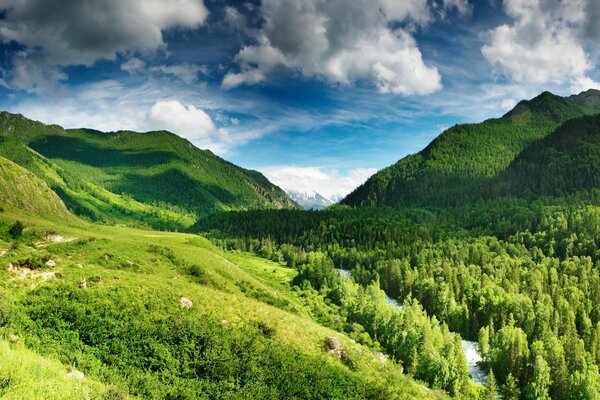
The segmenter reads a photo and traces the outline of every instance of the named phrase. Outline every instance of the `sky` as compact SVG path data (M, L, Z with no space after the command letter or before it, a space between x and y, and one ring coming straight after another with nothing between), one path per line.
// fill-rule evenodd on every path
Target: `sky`
M30 118L70 128L85 127L106 131L125 130L148 131L166 129L242 167L256 169L283 188L306 192L314 191L331 198L347 194L376 171L418 151L448 127L503 115L522 99L531 98L545 90L564 96L600 86L600 0L247 0L0 0L0 109L21 113Z

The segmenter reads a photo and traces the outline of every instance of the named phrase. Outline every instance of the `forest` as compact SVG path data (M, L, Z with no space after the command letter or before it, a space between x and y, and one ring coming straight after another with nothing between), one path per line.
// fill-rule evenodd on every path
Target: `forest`
M296 286L314 288L330 307L339 308L349 330L363 330L414 377L462 398L478 398L469 391L459 362L453 366L452 345L435 338L434 332L458 333L461 337L477 341L485 369L493 376L491 385L507 399L597 399L600 393L600 209L596 192L572 196L568 199L543 198L533 201L515 198L495 199L471 205L467 214L460 208L435 211L422 209L354 209L342 206L319 212L271 211L234 212L211 216L199 221L194 229L204 232L225 249L252 252L273 260L281 261L298 270ZM381 308L382 298L369 294L380 288L403 305L397 316L375 311L371 316L363 311ZM413 313L421 308L432 320L432 324L415 323ZM341 279L334 269L351 270L353 286ZM439 330L429 328L440 324Z

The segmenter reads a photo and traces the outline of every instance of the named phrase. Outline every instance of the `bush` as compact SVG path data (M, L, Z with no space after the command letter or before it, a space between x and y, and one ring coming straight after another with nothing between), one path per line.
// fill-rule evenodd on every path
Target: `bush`
M9 235L15 239L17 239L21 237L24 229L24 225L21 221L17 220L9 229L8 231Z

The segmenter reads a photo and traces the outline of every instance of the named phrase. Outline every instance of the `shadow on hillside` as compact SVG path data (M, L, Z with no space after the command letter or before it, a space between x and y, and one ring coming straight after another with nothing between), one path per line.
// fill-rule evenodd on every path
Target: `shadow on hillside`
M47 136L35 139L28 145L33 149L48 158L68 160L95 167L103 168L112 167L150 167L160 164L164 164L181 159L177 155L170 152L158 150L142 151L136 151L122 150L110 147L110 143L106 142L106 147L102 147L97 144L89 142L80 138L63 136Z
M117 182L111 185L110 190L116 193L125 193L142 202L156 204L163 203L192 210L200 214L207 214L217 211L215 203L220 202L230 205L236 204L239 200L237 195L214 184L205 184L201 183L179 170L172 168L158 174L148 175L126 174Z

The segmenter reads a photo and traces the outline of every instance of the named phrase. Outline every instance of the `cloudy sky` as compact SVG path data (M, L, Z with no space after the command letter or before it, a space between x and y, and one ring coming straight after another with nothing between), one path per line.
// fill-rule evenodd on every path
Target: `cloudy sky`
M520 99L532 97L546 89L563 96L599 86L600 0L246 0L0 0L0 107L48 123L105 130L133 129L141 131L167 129L244 167L259 169L280 186L301 191L315 190L327 196L345 194L373 173L406 155L420 150L444 129L459 122L475 122L505 113Z

